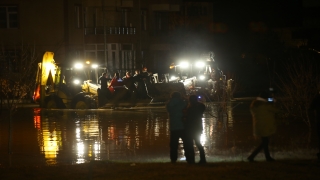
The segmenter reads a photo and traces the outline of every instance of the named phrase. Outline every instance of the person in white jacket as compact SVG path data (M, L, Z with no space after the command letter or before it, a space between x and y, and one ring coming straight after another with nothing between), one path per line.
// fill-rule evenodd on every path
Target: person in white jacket
M251 103L250 110L252 115L253 123L253 133L255 137L260 137L261 139L261 143L251 154L247 159L251 162L254 161L255 156L263 149L264 151L265 157L267 161L274 161L274 159L270 156L269 147L269 137L274 134L275 134L277 126L277 124L275 116L276 114L281 112L281 110L275 107L274 102L268 102L269 94L266 92L261 92L259 96Z

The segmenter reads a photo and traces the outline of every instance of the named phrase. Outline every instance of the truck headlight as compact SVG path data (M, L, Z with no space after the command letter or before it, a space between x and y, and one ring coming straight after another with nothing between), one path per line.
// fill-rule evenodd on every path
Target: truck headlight
M204 75L200 75L199 78L201 80L205 80L205 76Z
M195 63L195 66L198 68L203 68L205 65L205 63L201 61L199 61Z
M177 78L175 76L171 76L170 80L176 80Z
M72 82L77 85L80 84L80 80L78 79L76 79Z
M74 65L75 69L82 69L83 68L83 64L79 63L77 63Z

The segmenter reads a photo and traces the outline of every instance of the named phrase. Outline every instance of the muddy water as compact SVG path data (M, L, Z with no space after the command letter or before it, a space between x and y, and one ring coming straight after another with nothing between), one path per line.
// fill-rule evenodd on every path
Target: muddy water
M20 109L13 118L12 131L9 131L9 121L2 113L0 124L0 164L7 165L10 161L14 165L35 165L76 164L88 162L92 160L136 162L169 162L169 125L167 113L163 107L147 107L145 108L137 108L111 109L78 111L70 110L47 110L35 108ZM249 109L249 102L233 102L223 108L218 104L207 104L207 109L203 117L204 132L201 136L201 141L205 148L208 162L227 161L240 161L245 160L249 153L260 142L252 137L252 124ZM276 159L291 158L314 158L316 153L316 138L313 132L309 133L307 126L299 121L289 121L289 123L280 123L277 134L272 139L270 147L271 153ZM12 136L11 147L11 156L8 152L10 132ZM184 161L182 146L179 150L180 161ZM262 152L256 159L264 160Z

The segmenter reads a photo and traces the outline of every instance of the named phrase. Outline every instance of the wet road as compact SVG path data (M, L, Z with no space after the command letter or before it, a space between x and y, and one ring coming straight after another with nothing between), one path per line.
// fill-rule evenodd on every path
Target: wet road
M85 163L94 160L104 160L134 162L169 162L169 125L167 113L163 107L108 109L78 111L70 110L48 110L36 108L20 108L13 118L11 161L13 165L38 165L73 164ZM232 102L221 108L221 104L207 104L207 109L203 117L204 130L200 140L205 148L208 162L227 161L240 161L245 160L249 153L259 142L252 136L252 124L249 109L249 102ZM316 138L313 133L309 133L308 128L301 122L291 122L287 125L281 124L276 135L272 139L270 147L271 153L276 159L285 158L314 158L316 153ZM9 135L9 121L2 113L0 124L0 164L5 165L9 163L8 147ZM180 161L184 161L183 156L183 150L180 146ZM262 152L257 158L263 160ZM195 160L199 159L198 153Z

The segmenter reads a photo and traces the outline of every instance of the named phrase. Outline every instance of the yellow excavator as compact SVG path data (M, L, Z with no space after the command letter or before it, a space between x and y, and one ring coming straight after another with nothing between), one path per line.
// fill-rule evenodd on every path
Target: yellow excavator
M99 69L98 66L87 63L85 70L79 71L76 67L81 68L81 65L73 67L66 67L63 65L59 65L54 61L54 52L45 52L42 62L38 64L38 72L37 72L35 89L33 97L34 101L40 103L40 107L51 109L61 109L65 108L70 109L88 109L105 108L119 106L130 106L163 105L168 100L170 95L173 91L177 91L186 96L185 85L180 82L171 82L169 81L159 82L157 74L152 74L151 77L155 80L151 83L147 82L143 82L143 86L144 88L142 93L146 93L147 94L142 98L136 95L139 93L129 93L128 89L124 86L115 88L117 93L111 92L106 93L101 90L101 86L98 82L98 73Z

